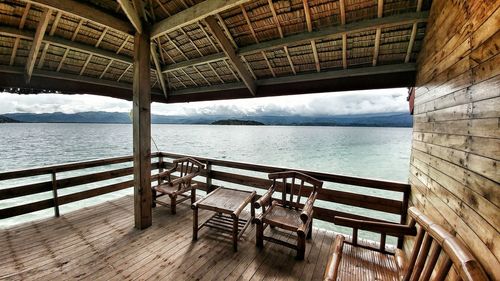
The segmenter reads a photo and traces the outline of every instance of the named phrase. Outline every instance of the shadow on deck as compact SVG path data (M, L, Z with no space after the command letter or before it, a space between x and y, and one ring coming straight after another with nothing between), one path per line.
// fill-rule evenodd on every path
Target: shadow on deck
M153 226L143 231L134 229L133 206L133 196L127 196L120 199L66 214L58 218L52 218L21 225L0 231L0 279L19 280L58 280L81 279L106 280L144 280L149 279L180 280L321 280L335 235L332 231L314 228L313 239L307 242L305 261L294 260L295 252L288 248L266 242L263 251L255 247L255 230L252 224L239 241L239 252L233 252L231 239L214 229L204 228L200 231L198 241L192 243L192 212L187 204L179 204L177 215L171 215L166 207L156 207L153 212ZM377 263L387 267L392 267L373 251L373 256L357 256L354 252L343 261L350 263L343 275L347 278L357 276L357 280L393 279L393 276L371 276L364 274L364 268L369 264ZM290 234L267 228L268 234L281 239L294 239ZM207 218L211 212L202 210L200 214L200 222Z

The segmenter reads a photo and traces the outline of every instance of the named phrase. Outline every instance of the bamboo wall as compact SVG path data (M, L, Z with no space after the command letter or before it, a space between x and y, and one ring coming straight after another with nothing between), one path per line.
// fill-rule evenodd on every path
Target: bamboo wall
M431 10L428 29L418 61L418 68L410 178L411 190L410 205L414 205L450 230L456 231L457 235L473 252L493 280L500 280L500 183L499 163L500 157L500 31L500 0L469 0L465 1L443 0L435 0ZM412 241L406 241L405 248L407 254Z

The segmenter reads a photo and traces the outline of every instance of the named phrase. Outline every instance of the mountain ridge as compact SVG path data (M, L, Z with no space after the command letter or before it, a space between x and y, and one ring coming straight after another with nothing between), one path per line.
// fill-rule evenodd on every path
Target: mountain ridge
M377 127L412 127L412 116L408 113L394 112L392 113L379 113L352 115L320 116L307 116L295 115L283 116L261 115L206 115L182 116L152 115L151 119L153 124L210 124L220 120L235 119L245 121L252 121L262 123L266 125L316 126L361 126L366 127L370 126ZM120 112L98 112L83 112L71 114L67 114L59 112L38 114L30 113L13 113L3 114L3 116L20 122L31 123L95 123L118 124L130 124L131 120L128 113Z

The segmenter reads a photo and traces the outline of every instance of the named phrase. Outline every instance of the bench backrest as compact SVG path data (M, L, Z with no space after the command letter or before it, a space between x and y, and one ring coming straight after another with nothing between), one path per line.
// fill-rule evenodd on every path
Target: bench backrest
M434 222L415 207L409 208L410 222L410 226L419 225L410 258L406 264L406 271L403 281L429 280L432 275L434 280L444 280L453 266L461 279L467 281L476 281L489 280L479 263L460 240L442 227Z

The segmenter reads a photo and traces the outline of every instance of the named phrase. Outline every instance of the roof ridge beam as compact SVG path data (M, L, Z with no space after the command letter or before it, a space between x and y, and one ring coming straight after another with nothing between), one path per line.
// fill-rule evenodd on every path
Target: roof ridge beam
M211 32L214 36L234 67L252 95L255 96L257 91L255 81L243 63L240 59L236 54L236 52L228 38L224 34L222 29L217 22L215 16L210 16L205 19L206 24Z
M154 24L151 31L151 38L157 38L164 34L185 26L198 22L208 17L238 6L250 1L252 0L227 0L223 1L219 0L205 0L205 1L190 7L159 22Z
M236 50L237 56L247 55L257 53L268 50L280 48L293 44L309 41L313 39L321 39L333 37L338 37L348 33L354 33L388 27L407 24L412 24L422 22L426 22L428 17L429 12L413 12L374 19L326 28L322 30L302 33L247 46ZM223 53L218 53L170 65L163 68L162 72L168 72L193 65L198 65L221 60L227 58Z
M82 2L74 0L63 0L65 1L57 0L21 0L29 3L35 4L66 13L70 14L76 17L85 19L99 24L105 26L109 26L109 27L122 32L130 34L133 34L134 28L131 24L123 20Z

